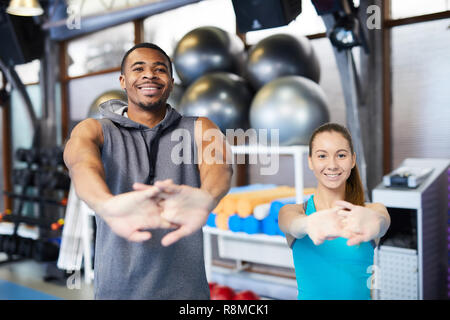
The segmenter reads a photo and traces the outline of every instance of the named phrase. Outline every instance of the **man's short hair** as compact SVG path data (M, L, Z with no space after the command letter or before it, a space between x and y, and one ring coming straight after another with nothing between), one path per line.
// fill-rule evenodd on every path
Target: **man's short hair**
M124 72L125 63L127 58L130 53L139 48L145 48L157 50L165 56L169 63L170 75L173 77L172 63L170 58L165 51L155 44L151 43L139 43L134 46L126 52L122 60L121 65L121 74L125 73Z

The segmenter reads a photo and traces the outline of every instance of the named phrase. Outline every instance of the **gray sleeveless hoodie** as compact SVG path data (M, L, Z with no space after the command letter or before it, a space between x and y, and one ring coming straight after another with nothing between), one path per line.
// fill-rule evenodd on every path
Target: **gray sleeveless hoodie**
M163 247L160 242L163 236L169 231L160 229L152 230L152 239L139 243L132 243L116 235L100 217L96 215L97 225L94 270L94 287L96 299L209 299L209 288L205 274L203 252L203 236L201 230L180 240L169 247ZM107 184L114 195L131 191L134 181L150 184L157 180L172 179L174 183L200 187L199 171L194 159L197 152L194 137L194 125L196 117L183 117L175 110L168 105L166 114L163 120L153 128L137 123L115 112L127 105L118 100L111 100L99 106L103 118L99 120L103 129L104 142L101 152ZM174 147L180 144L180 140L171 141L171 133L176 129L186 129L190 134L190 153L191 158L189 163L175 164L171 159L171 154Z

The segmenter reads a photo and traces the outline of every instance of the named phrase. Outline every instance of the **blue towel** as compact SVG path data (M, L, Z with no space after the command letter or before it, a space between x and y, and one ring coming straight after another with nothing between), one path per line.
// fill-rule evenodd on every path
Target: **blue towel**
M279 235L281 232L281 230L279 230L278 221L268 216L268 217L262 220L261 223L262 231L264 234L271 235Z
M206 224L208 226L212 227L216 227L215 218L216 220L216 214L212 212L211 212L208 217Z
M262 230L261 225L261 221L257 219L253 216L252 215L242 219L242 227L243 225L242 231L243 231L249 234L253 234L260 233Z
M242 231L242 218L236 214L230 216L228 222L229 230L233 231L234 232L238 232Z
M297 202L296 201L295 197L288 197L290 198L285 198L279 199L272 201L270 206L269 213L268 217L266 217L266 219L269 218L274 219L277 221L278 221L278 214L280 210L284 205L289 204L294 204Z

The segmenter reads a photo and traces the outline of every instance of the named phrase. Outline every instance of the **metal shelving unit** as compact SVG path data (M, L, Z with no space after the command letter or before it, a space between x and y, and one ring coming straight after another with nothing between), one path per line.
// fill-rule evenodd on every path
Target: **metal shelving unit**
M286 243L286 239L282 236L271 236L263 234L254 234L250 235L243 232L235 232L204 226L204 237L205 266L208 279L211 279L212 272L225 272L219 267L212 266L212 246L213 236L217 236L217 240L220 258L232 259L236 261L236 268L230 272L237 273L242 271L242 266L244 262L253 262L278 267L294 268L293 264L292 253ZM290 155L294 157L294 177L296 193L296 202L299 203L303 202L303 156L308 153L308 146L297 145L293 146L270 147L258 145L250 146L232 146L232 152L235 154L250 154L257 155L261 154L282 155ZM266 277L259 275L260 279L272 282L291 285L296 287L296 283L295 279L277 279L277 277L269 276Z

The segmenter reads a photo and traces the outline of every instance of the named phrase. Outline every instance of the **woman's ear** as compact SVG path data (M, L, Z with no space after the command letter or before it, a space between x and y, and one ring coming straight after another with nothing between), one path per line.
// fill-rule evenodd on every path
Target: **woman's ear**
M356 165L356 153L354 152L352 156L352 170Z

